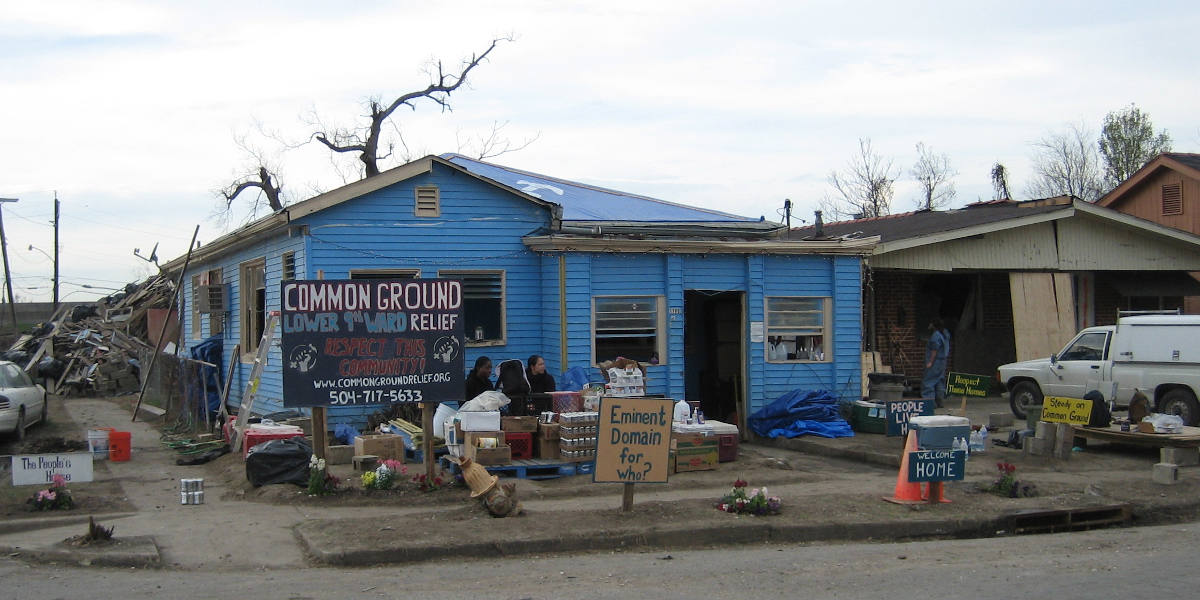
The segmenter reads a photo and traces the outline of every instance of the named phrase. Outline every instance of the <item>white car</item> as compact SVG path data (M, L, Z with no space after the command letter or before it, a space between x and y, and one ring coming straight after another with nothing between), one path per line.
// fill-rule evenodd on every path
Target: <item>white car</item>
M15 364L7 361L0 361L0 433L9 433L17 440L24 439L26 427L34 423L46 422L48 410L45 390L39 385L34 383L27 373Z

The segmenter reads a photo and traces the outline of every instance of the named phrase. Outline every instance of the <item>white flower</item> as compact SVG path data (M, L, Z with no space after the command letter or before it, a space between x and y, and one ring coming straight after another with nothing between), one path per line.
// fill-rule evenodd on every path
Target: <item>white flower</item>
M317 459L316 455L311 455L310 458L310 466L313 467L317 466L318 462L318 457Z
M325 470L326 466L326 462L324 458L317 460L317 468L320 470Z
M765 497L769 496L768 490L769 489L765 486L761 488L761 494Z

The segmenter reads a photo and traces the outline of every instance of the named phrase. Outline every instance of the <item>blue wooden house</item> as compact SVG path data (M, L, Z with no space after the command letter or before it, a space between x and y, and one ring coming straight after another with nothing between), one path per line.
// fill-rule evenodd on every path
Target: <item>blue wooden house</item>
M430 156L289 206L195 250L182 280L182 343L188 347L214 335L223 335L225 370L233 363L232 404L236 405L247 382L269 312L280 308L280 282L287 279L454 278L464 281L466 365L483 355L498 361L541 354L556 377L570 367L587 367L591 382L604 381L596 364L622 355L647 364L647 393L700 401L708 416L744 425L745 416L792 389L825 389L847 399L860 396L862 257L873 249L876 239L789 239L785 226L549 177L449 154ZM271 347L254 412L282 410L281 356ZM329 422L361 424L372 408L330 408ZM164 266L177 275L185 262L182 256Z

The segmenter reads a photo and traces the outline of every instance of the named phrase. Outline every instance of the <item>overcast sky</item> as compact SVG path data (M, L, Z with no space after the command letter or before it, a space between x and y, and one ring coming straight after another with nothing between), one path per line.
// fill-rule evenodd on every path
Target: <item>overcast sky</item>
M391 98L426 86L431 61L441 59L449 69L499 36L510 36L452 97L453 113L426 102L394 114L411 156L476 150L474 139L499 123L512 142L536 138L526 149L491 159L500 164L776 222L785 197L794 201L796 218L811 220L832 171L843 169L863 137L902 171L892 212L913 209L919 194L908 176L918 141L947 156L957 172L958 206L992 196L988 170L999 160L1009 168L1014 193L1020 198L1029 174L1030 141L1078 122L1097 131L1105 114L1134 102L1172 135L1177 152L1200 149L1196 33L1200 28L1200 3L1192 2L604 2L535 1L523 2L118 2L58 0L6 4L0 10L0 103L2 114L0 197L20 199L2 206L10 264L18 300L50 300L51 254L54 193L61 199L62 299L87 300L152 273L155 267L135 256L156 246L163 262L183 254L196 225L203 244L226 232L212 218L219 188L243 174L253 161L236 139L275 162L290 202L356 179L353 160L308 143L313 114L330 125L355 125L369 97ZM233 225L246 222L246 205L240 204Z

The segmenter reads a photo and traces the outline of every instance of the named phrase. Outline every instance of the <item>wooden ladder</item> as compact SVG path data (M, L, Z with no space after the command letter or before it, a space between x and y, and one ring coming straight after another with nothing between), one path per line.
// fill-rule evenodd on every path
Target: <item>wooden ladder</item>
M240 453L244 442L243 432L250 417L267 360L271 344L273 340L276 325L279 319L279 311L272 311L268 319L256 353L254 363L233 428L235 430L232 450L235 454Z

